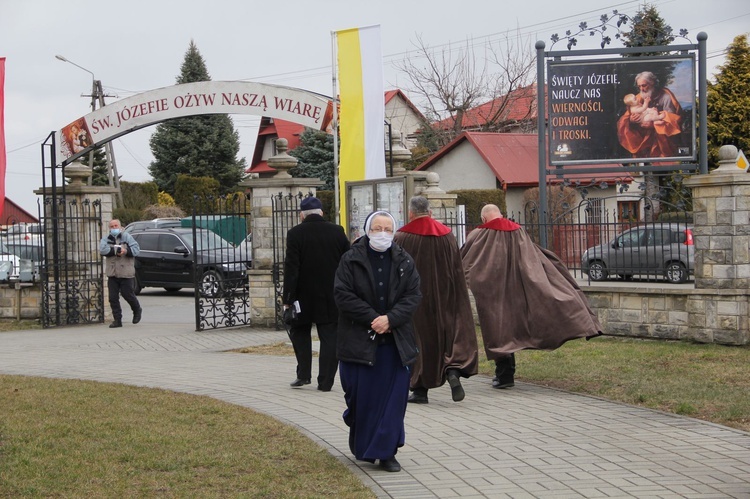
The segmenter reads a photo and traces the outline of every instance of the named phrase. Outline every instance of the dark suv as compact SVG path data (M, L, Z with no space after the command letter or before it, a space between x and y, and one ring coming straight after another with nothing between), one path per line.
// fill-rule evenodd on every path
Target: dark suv
M143 287L162 287L171 292L175 292L183 288L195 287L196 275L199 280L199 291L202 296L215 298L245 285L247 278L246 270L250 267L250 262L245 260L246 255L240 252L229 243L213 232L205 229L196 229L197 245L193 239L193 228L166 228L138 230L130 233L140 245L140 254L135 257L136 277L136 292L139 293ZM197 267L194 262L194 256L197 260Z
M155 228L177 228L182 227L181 220L180 218L158 218L150 220L144 220L132 222L125 227L122 231L128 233L139 230Z
M662 275L671 283L684 283L694 271L694 252L693 229L683 223L660 223L656 222L639 226L623 232L610 242L589 248L582 254L582 268L592 281L604 280L611 275L630 277L637 275L657 276Z

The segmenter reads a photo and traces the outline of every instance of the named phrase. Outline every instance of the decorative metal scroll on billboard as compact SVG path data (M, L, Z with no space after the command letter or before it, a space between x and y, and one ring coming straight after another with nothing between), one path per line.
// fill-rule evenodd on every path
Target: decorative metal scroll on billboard
M233 81L207 81L182 84L153 90L111 103L75 120L56 132L57 154L63 159L62 164L67 164L96 147L132 131L173 118L205 114L247 114L282 119L320 130L325 130L332 118L332 101L326 96L294 88L253 82Z
M551 165L651 162L696 161L696 117L695 110L696 94L695 57L691 54L686 56L620 58L616 59L547 61L548 154Z

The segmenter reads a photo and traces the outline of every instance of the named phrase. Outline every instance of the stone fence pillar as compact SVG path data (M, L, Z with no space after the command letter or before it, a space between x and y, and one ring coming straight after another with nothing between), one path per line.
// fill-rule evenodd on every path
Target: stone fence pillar
M286 213L285 217L294 217L296 220L286 220L282 227L274 229L273 210L274 199L280 197L295 196L301 193L305 195L309 193L315 195L316 189L325 183L315 178L293 178L285 171L297 165L297 159L287 154L287 140L282 138L277 140L278 154L268 159L268 164L279 172L274 177L249 179L240 182L239 186L250 191L250 197L252 201L253 229L252 247L253 255L253 268L249 273L251 306L254 324L269 326L275 325L277 285L279 292L281 284L274 281L274 263L283 263L286 234L281 232L296 224L298 213Z
M719 149L720 166L707 175L695 175L684 182L693 192L695 256L695 288L704 292L688 297L689 338L697 341L739 345L750 344L748 286L750 282L750 175L734 166L738 152L736 147L725 145Z
M82 181L91 175L91 168L80 163L72 163L63 169L63 175L71 181L65 188L65 195L63 199L63 187L57 187L55 193L58 203L58 208L63 209L68 213L68 217L58 216L57 234L51 233L53 228L49 221L55 214L51 201L53 193L52 187L33 191L44 198L44 216L48 222L45 228L48 245L45 249L49 258L53 255L53 245L57 245L57 254L64 258L69 278L75 278L78 272L83 278L91 276L91 266L88 262L100 262L102 258L98 249L99 242L104 233L108 232L108 224L112 217L115 196L118 189L107 186L88 186ZM112 318L108 303L108 288L106 284L106 273L102 272L101 290L102 295L104 320L109 322ZM85 207L98 202L101 215L100 219L93 219L86 214ZM84 306L77 313L95 322L96 309ZM50 286L60 286L64 292L64 283L51 282ZM96 301L98 296L86 296L89 303ZM68 301L75 301L81 297L72 297ZM75 210L80 210L77 216ZM62 261L55 264L61 265Z

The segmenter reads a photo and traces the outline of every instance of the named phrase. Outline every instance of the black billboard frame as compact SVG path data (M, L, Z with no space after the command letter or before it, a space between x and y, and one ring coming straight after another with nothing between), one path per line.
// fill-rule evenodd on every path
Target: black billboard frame
M690 44L632 47L625 47L614 49L594 49L555 51L545 51L545 42L540 40L534 45L537 52L537 111L538 151L540 206L547 207L546 189L542 188L546 183L547 176L563 177L567 174L594 173L631 172L641 173L666 170L697 171L701 174L708 174L707 157L707 84L706 43L708 36L704 31L697 34L698 44ZM576 57L653 53L679 53L686 54L692 51L698 51L698 145L698 162L687 162L666 166L641 165L643 161L619 162L612 164L622 164L620 168L605 168L572 166L556 167L548 165L547 146L547 122L545 101L546 89L546 60ZM546 223L546 209L540 209L539 220L541 224ZM546 236L542 230L540 242L541 247L547 247Z
M555 167L565 167L569 165L626 164L633 162L697 163L696 91L696 58L694 52L633 58L605 58L561 60L547 60L547 93L546 98L548 161ZM633 157L611 136L605 132L614 124L619 131L621 122L628 123L622 112L631 106L623 105L622 99L628 93L633 100L638 90L625 83L645 70L658 75L666 70L681 72L680 77L672 81L663 95L679 102L675 111L685 123L671 121L657 126L668 136L680 136L676 141L668 140L663 143L669 155ZM689 137L683 128L686 124L690 127ZM689 102L689 107L680 107L685 101ZM623 133L627 133L627 126L623 126ZM649 121L658 118L654 115ZM641 109L633 109L642 113Z

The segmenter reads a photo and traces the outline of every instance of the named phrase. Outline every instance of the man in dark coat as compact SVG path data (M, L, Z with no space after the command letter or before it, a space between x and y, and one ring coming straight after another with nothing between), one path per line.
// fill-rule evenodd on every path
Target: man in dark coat
M330 392L337 371L336 336L338 312L333 295L334 278L341 256L348 250L350 245L342 227L323 220L322 202L317 197L306 197L300 204L302 222L288 231L284 271L283 300L285 309L290 308L298 311L290 326L290 336L297 361L297 376L290 386L299 387L311 383L312 346L311 331L314 322L320 340L318 390Z
M469 234L461 252L466 281L474 295L487 358L496 362L496 377L493 381L493 388L508 388L514 386L515 361L514 352L524 349L554 350L570 339L600 336L602 328L596 316L589 306L587 299L565 266L555 254L536 245L519 225L503 217L496 205L486 205L481 212L483 224Z
M462 401L465 394L459 378L476 375L478 367L478 347L473 317L457 242L450 229L432 218L428 200L421 196L414 196L409 203L409 222L396 233L394 240L414 258L421 281L422 301L414 317L414 321L420 354L412 370L410 403L428 403L428 389L440 387L448 380L454 401Z

